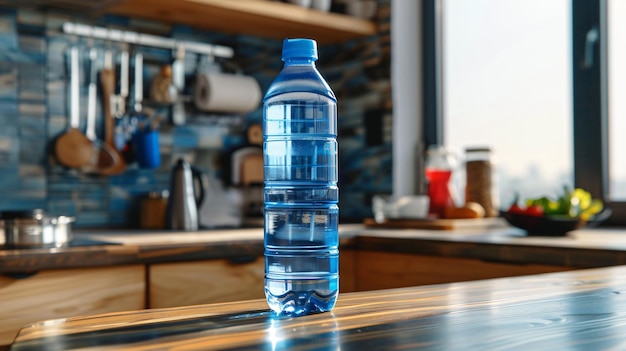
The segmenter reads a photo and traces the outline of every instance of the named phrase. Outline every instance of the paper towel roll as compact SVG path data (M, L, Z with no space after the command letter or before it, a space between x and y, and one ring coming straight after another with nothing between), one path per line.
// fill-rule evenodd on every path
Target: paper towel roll
M196 82L194 90L194 98L196 107L202 111L213 112L238 113L246 113L255 110L259 105L261 98L261 92L259 84L254 78L242 75L218 73L198 73L196 77Z

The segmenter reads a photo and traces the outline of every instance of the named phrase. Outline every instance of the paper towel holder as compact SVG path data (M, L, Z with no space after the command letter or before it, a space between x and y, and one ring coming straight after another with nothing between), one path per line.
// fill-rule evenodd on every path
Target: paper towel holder
M194 86L194 100L196 108L201 111L212 112L242 114L251 112L258 108L262 97L260 87L258 82L254 77L236 73L214 72L206 72L198 71L196 74L196 80Z

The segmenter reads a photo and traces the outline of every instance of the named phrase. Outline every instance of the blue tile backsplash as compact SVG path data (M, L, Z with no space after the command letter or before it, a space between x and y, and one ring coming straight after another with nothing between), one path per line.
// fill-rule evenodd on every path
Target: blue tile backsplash
M249 123L262 123L262 108L241 116L210 115L198 113L190 102L186 108L186 125L175 126L171 123L169 107L148 106L164 117L160 130L161 166L156 169L141 169L132 163L122 174L111 176L87 175L59 164L54 156L54 142L69 126L69 82L68 49L72 45L80 46L82 62L87 63L87 48L92 46L143 53L146 66L144 70L145 90L149 89L150 77L157 73L162 65L171 62L172 54L169 50L141 47L127 47L119 43L110 43L67 35L61 31L62 24L68 21L142 32L192 41L218 44L234 48L235 57L227 61L216 59L224 70L254 76L264 93L282 66L280 59L281 41L245 35L230 35L195 29L185 25L175 25L111 15L85 20L80 14L30 8L0 7L0 210L43 208L51 214L77 216L76 227L136 227L139 200L149 192L168 189L171 163L178 157L185 157L217 178L224 177L219 160L228 149L244 144L244 131ZM369 200L374 193L391 193L391 116L389 0L380 0L377 20L381 25L377 35L340 44L320 46L319 67L339 99L340 210L343 221L357 221L371 215ZM200 56L188 54L185 58L188 94ZM81 131L85 126L87 84L84 73L81 82ZM99 101L97 135L103 139L103 118ZM104 59L99 55L99 68ZM85 63L82 72L88 71Z

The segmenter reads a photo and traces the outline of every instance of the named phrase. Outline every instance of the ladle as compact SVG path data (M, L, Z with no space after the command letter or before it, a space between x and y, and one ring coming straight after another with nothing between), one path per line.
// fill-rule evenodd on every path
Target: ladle
M81 168L91 163L94 156L92 142L78 129L80 124L80 95L79 91L80 87L79 78L79 49L73 46L70 50L70 128L63 134L59 136L55 144L55 155L59 162L64 165L71 168Z

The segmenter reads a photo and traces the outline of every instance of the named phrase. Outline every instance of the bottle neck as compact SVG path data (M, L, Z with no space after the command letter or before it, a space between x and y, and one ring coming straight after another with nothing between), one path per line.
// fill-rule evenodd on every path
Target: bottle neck
M299 65L306 65L315 66L315 60L311 58L286 58L284 61L284 65L286 66Z

